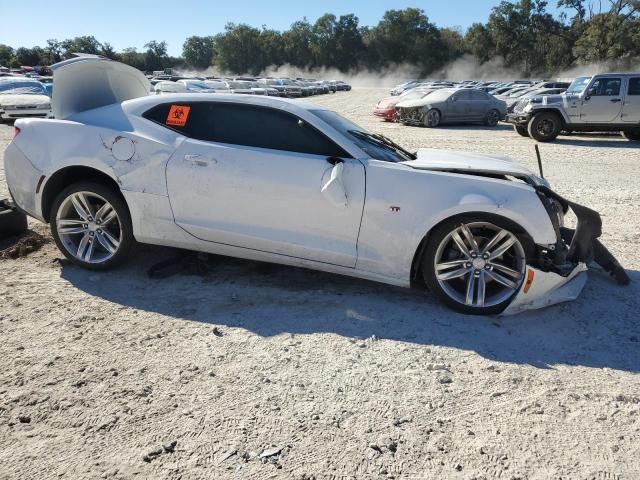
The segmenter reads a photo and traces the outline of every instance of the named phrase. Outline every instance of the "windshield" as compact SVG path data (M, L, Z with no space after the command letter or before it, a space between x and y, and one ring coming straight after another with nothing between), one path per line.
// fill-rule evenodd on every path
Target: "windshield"
M410 90L410 91L403 93L405 94L400 95L401 101L410 100L415 100L420 99L427 95L427 94L431 92L426 92L419 90Z
M567 93L582 93L589 83L592 77L577 77L566 90Z
M23 94L42 95L46 94L44 87L40 82L32 81L5 81L0 83L0 94Z
M397 163L413 160L412 154L403 150L399 145L391 146L394 143L384 137L375 135L365 129L350 121L335 112L327 110L311 110L310 112L315 115L341 133L352 140L360 149L372 158L379 160Z

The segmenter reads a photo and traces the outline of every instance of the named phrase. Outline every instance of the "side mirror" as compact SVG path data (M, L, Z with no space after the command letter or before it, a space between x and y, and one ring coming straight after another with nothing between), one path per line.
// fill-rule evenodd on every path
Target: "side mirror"
M321 186L321 192L330 203L337 207L347 207L347 197L342 178L344 166L343 162L336 162L331 170L330 177L328 181Z

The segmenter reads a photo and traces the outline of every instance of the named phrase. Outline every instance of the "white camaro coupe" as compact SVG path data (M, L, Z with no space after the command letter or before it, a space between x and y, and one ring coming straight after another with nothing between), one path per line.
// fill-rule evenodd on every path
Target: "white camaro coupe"
M136 241L262 261L294 265L398 285L424 284L448 305L461 312L483 314L512 313L575 298L584 284L591 241L600 234L600 218L595 212L567 201L550 190L545 180L507 158L424 149L412 154L387 138L370 132L319 105L262 96L213 94L172 94L150 97L148 80L138 71L121 63L86 55L55 64L54 119L17 120L16 135L4 154L8 186L17 208L49 224L58 247L72 262L90 269L109 269L124 260ZM565 244L560 231L567 208L575 211L579 222L576 234Z

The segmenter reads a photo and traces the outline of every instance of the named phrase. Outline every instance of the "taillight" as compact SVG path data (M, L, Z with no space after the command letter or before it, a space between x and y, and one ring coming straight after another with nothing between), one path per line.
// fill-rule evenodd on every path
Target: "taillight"
M20 132L21 131L20 128L16 127L14 127L14 129L13 138L17 137L17 136Z

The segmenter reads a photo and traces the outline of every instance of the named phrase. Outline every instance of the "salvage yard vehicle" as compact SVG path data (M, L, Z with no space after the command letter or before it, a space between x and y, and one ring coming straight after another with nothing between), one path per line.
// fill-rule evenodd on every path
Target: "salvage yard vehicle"
M373 114L389 122L396 121L396 112L395 108L397 104L401 102L422 99L435 90L432 88L424 88L420 87L409 90L398 96L393 96L387 97L379 101L374 109Z
M640 73L607 73L576 78L566 91L560 95L534 96L526 102L518 103L511 114L507 114L507 121L513 124L516 132L522 136L531 137L540 142L554 141L561 132L591 132L618 131L629 140L640 141Z
M507 108L505 102L497 99L481 90L475 89L454 89L446 88L437 90L423 99L413 100L398 103L395 108L397 121L406 125L413 125L434 128L445 123L483 123L489 126L496 126L500 120L505 117Z
M49 224L58 248L75 264L94 270L110 269L124 261L136 242L160 245L309 268L406 287L423 283L452 309L473 314L513 313L576 298L586 281L586 262L590 260L591 243L600 233L601 222L598 213L563 199L539 176L507 158L425 149L412 153L386 137L369 132L332 111L314 104L264 96L189 94L148 96L149 82L137 69L95 56L79 56L53 66L56 83L53 100L54 120L30 119L16 121L16 135L4 154L7 183L16 205L31 216ZM564 214L571 208L579 219L575 235L562 229Z
M11 121L20 118L27 118L32 117L46 118L51 117L52 113L51 108L51 100L43 84L36 80L23 77L0 77L0 122L5 121Z

